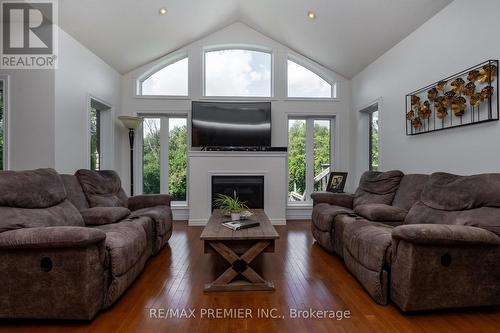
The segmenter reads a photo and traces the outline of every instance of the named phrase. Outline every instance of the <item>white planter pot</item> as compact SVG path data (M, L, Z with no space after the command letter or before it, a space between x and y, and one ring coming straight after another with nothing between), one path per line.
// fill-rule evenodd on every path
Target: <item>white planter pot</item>
M231 220L240 220L240 213L231 213Z

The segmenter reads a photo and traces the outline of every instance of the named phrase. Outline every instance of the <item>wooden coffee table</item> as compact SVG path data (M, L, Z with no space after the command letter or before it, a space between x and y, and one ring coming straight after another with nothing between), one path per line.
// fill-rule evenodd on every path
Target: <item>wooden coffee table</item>
M273 282L267 281L252 268L249 264L263 252L274 252L275 240L280 237L263 210L251 210L253 215L250 219L260 222L260 226L236 231L234 231L222 225L223 221L229 220L223 217L222 211L217 209L213 213L209 220L200 237L204 243L204 253L216 253L226 260L231 265L214 281L206 285L204 291L252 291L261 290L270 291L274 290L274 286ZM234 280L241 275L247 280Z

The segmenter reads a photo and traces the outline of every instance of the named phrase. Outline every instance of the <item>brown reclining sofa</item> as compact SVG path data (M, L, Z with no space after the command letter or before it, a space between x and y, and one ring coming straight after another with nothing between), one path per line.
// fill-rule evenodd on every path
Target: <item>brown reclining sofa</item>
M167 244L172 232L172 213L170 207L170 195L137 196L128 198L121 187L120 177L113 171L99 171L80 170L74 175L60 175L53 169L41 169L32 171L0 171L0 291L0 318L70 319L79 320L91 320L99 310L112 306L142 271L148 258L156 254Z
M358 188L354 194L318 192L312 194L314 205L312 217L312 233L317 242L325 249L342 257L348 269L377 303L386 305L390 299L403 311L414 311L466 307L500 305L500 174L485 174L470 176L460 176L444 173L435 173L431 175L410 174L405 175L400 171L376 172L369 171L363 174Z

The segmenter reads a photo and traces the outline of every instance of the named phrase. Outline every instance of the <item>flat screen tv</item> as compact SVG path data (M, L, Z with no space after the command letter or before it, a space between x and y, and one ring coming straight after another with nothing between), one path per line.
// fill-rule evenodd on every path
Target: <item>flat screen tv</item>
M221 102L192 102L192 147L199 147L267 147L271 146L271 102L249 102L243 103Z

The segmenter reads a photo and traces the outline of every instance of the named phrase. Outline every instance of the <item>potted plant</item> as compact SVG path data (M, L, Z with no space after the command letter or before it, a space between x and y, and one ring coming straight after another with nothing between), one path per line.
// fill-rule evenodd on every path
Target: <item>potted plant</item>
M244 202L242 202L236 197L234 198L230 196L221 194L217 194L216 198L214 201L214 205L223 211L224 215L230 215L232 220L240 220L240 215L243 210L248 209Z

